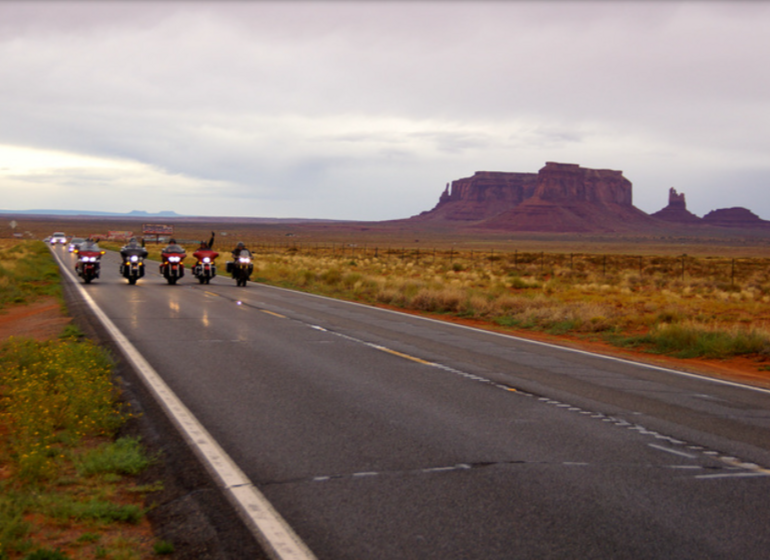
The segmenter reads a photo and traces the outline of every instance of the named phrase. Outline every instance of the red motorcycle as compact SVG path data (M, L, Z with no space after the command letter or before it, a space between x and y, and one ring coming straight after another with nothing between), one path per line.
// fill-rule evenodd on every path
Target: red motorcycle
M80 250L77 254L77 261L75 269L77 274L88 284L95 278L99 278L100 268L100 262L101 256L106 252L97 250Z
M183 261L186 255L184 251L181 247L176 246L175 248L168 247L163 250L161 254L160 274L167 280L168 284L173 285L184 276L184 266Z
M200 284L210 284L210 279L216 276L216 268L215 259L218 257L219 253L210 249L200 249L192 254L198 260L192 270L193 275L197 278Z

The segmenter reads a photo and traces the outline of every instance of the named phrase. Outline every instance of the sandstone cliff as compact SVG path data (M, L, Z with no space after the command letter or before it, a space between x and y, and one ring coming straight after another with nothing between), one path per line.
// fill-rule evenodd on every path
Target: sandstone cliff
M537 186L532 196L513 209L498 214L494 217L481 223L477 227L515 231L582 232L623 232L653 228L656 221L632 205L632 184L623 176L621 171L582 168L578 165L548 162L539 172Z
M466 222L474 227L515 231L588 232L593 231L626 231L645 228L654 224L652 218L632 205L632 184L623 176L621 171L583 168L576 164L548 162L537 174L527 173L478 172L472 177L454 181L444 192L435 208L414 218L420 220L453 220Z
M515 207L533 194L537 184L537 173L492 172L478 171L472 177L459 179L447 186L434 210L423 212L420 216L432 219L440 219L458 221L479 221Z
M538 232L648 232L686 228L694 226L727 228L770 229L770 221L763 220L745 208L728 208L714 211L701 218L687 210L684 194L670 188L668 206L650 216L633 205L632 184L623 175L621 171L583 168L576 164L549 162L537 173L477 172L471 177L456 180L446 186L436 207L409 220L448 222L475 228Z

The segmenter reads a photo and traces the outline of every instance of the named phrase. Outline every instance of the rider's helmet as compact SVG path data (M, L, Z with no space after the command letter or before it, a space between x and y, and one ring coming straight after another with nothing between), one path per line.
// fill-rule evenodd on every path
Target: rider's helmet
M236 247L240 249L244 248L245 246L243 242L238 242Z

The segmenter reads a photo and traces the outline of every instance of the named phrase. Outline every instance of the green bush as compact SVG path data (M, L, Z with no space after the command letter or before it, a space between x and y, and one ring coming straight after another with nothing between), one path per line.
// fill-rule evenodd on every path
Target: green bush
M89 451L77 461L77 467L78 473L86 476L110 473L125 475L134 475L143 471L153 462L153 458L147 456L140 442L140 438L125 437L119 439L112 443L107 443Z

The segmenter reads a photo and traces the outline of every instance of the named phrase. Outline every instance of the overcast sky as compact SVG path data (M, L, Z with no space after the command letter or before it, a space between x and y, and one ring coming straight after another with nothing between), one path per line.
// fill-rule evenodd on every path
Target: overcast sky
M621 170L633 184L634 205L651 214L667 205L670 186L685 193L689 211L701 216L716 208L743 206L770 220L770 2L578 1L341 1L137 2L0 1L0 210L52 208L124 212L172 210L182 214L380 220L410 217L435 205L446 183L481 171L537 172L548 161L579 164L584 167Z

